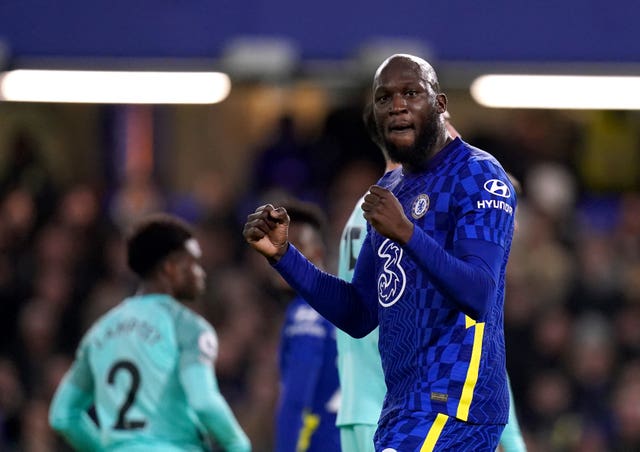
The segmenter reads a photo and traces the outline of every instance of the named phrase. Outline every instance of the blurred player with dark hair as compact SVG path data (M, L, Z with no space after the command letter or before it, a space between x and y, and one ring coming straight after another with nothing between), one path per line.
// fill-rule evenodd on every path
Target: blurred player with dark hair
M175 217L160 214L149 217L138 224L126 241L128 265L142 279L138 292L98 319L85 335L78 348L75 361L57 389L50 408L50 424L78 451L202 451L206 442L213 441L228 451L246 452L251 450L249 441L219 390L213 367L218 351L217 335L209 323L182 303L201 296L205 287L205 274L200 264L200 246L187 225ZM94 405L98 427L86 412Z
M287 307L281 339L280 356L281 391L277 415L276 452L340 452L339 432L335 424L339 400L339 386L336 362L336 328L320 315L303 299L282 281L292 298ZM289 200L285 205L290 218L289 240L315 265L322 267L326 250L324 239L325 219L318 207L312 204Z
M243 233L247 242L265 257L310 304L336 326L354 337L363 337L379 326L379 347L387 391L374 439L376 450L390 452L471 450L494 451L508 418L509 401L505 362L503 315L505 273L513 232L516 194L504 170L493 156L452 136L446 127L447 96L441 92L434 68L423 59L410 55L396 54L384 61L375 73L371 92L377 137L390 158L403 166L387 173L366 193L362 207L368 230L356 263L351 283L321 271L302 256L288 240L289 219L285 208L266 204L247 217Z

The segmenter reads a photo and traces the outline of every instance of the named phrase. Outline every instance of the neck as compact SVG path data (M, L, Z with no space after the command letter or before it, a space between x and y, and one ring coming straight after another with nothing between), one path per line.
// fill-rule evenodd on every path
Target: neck
M401 164L387 159L386 162L385 172L388 172L396 169L400 167L401 165Z
M403 172L407 174L415 174L420 172L424 170L428 166L429 162L453 140L452 136L448 132L444 132L437 140L432 147L428 158L425 160L418 166L403 165Z
M154 279L142 281L137 291L137 295L158 294L164 294L174 296L173 292L169 288L163 281Z

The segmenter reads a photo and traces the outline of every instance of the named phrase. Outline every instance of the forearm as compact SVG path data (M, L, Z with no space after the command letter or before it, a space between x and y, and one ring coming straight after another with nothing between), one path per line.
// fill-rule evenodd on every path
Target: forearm
M443 248L430 236L418 228L414 228L414 232L410 240L404 247L412 258L417 262L421 269L427 273L435 285L444 293L458 304L461 310L474 319L479 319L483 317L489 304L495 295L501 265L504 254L504 250L497 245L477 240L465 240L457 244L453 255Z
M251 450L249 439L241 428L226 401L220 393L218 389L211 370L199 365L191 365L182 370L181 380L191 406L208 433L223 447L226 452L247 452Z
M277 263L273 264L275 268L298 294L304 298L315 310L337 327L355 337L363 337L375 328L377 321L375 314L364 301L365 297L357 286L342 280L317 268L302 255L293 245L289 245L289 249ZM358 273L357 268L354 282L358 280ZM365 290L362 284L361 289Z
M66 380L63 380L56 393L52 401L49 414L49 421L52 428L62 435L65 439L75 450L82 451L93 451L101 449L100 436L99 430L95 424L88 415L87 410L91 404L91 396L85 393Z

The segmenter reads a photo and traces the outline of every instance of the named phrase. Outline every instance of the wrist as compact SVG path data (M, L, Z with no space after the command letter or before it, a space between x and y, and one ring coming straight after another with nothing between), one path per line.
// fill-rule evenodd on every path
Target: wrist
M275 254L271 256L267 256L269 263L273 265L274 264L278 262L284 255L288 250L289 246L289 242L285 241L282 245L277 246Z
M413 223L409 223L408 227L403 232L400 238L399 243L401 246L405 246L411 239L413 235L414 230L414 226L415 227Z

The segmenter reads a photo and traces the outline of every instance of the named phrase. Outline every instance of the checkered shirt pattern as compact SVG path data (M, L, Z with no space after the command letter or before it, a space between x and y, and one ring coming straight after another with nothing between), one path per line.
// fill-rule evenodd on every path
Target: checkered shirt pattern
M471 319L462 312L449 297L434 286L425 272L402 250L396 249L396 261L385 260L386 239L369 227L371 244L377 256L376 269L378 277L393 266L399 266L407 281L399 301L387 307L379 306L380 333L379 344L385 376L389 389L381 417L400 410L440 412L469 422L483 424L506 423L508 416L508 394L506 381L503 321L504 277L511 240L516 201L513 188L500 164L489 154L456 139L433 158L427 171L418 175L404 175L399 168L380 181L395 194L403 206L406 216L448 251L453 252L455 241L465 239L483 240L499 245L507 251L501 269L497 296L491 301L484 319ZM484 187L491 180L502 181L510 190L508 197L498 196ZM426 194L430 200L426 213L415 210L416 197ZM479 363L472 369L474 346L479 354Z

